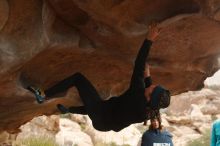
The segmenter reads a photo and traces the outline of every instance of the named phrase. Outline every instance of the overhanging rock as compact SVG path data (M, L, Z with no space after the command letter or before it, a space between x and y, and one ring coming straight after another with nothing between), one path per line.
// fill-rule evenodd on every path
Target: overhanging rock
M57 112L55 106L58 102L67 105L77 105L81 104L77 92L73 89L70 90L65 98L53 100L41 105L36 104L33 95L23 88L29 84L34 84L46 88L50 87L58 81L76 72L81 72L87 76L98 90L103 99L113 95L119 95L128 87L132 71L133 63L138 50L145 37L148 26L152 21L158 21L163 29L158 39L153 45L150 53L149 60L151 67L151 73L155 84L159 83L167 87L175 94L190 90L196 90L201 88L205 78L212 75L218 68L218 64L217 59L220 52L220 33L219 14L220 2L217 0L165 0L148 1L138 0L134 1L126 0L95 0L91 1L87 0L28 0L9 0L11 1L1 0L0 5L0 76L0 131L7 130L10 132L16 132L19 126L36 116L44 114L49 115L53 114Z

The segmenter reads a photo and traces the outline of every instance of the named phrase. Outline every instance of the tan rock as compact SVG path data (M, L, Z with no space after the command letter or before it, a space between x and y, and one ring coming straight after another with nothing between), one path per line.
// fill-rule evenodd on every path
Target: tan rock
M190 117L186 116L170 116L166 118L167 121L173 124L190 125L192 124L192 121Z
M79 124L75 122L72 121L72 120L65 118L60 118L59 123L59 129L62 131L81 131L81 128Z
M61 131L57 133L56 137L56 141L59 145L60 146L70 146L74 145L87 146L93 146L93 144L90 137L85 133L78 131Z
M172 115L181 116L183 116L187 115L191 112L192 108L191 106L192 104L196 105L205 104L207 103L207 96L209 96L209 93L205 91L206 90L202 90L200 91L190 91L185 93L179 94L181 95L176 95L172 97L171 104L168 108L167 114L168 113ZM210 93L212 96L213 94L214 93Z
M59 117L55 116L48 117L46 116L41 116L33 119L29 122L24 125L23 124L20 128L21 132L17 135L16 140L18 142L24 140L28 138L43 137L54 138L56 133L58 132L59 128Z
M179 136L180 137L191 134L197 134L197 132L192 128L194 127L180 126L177 127L176 125L176 127L174 126L176 130L175 131L174 133L173 131L174 134Z
M71 120L72 120L78 123L83 124L92 124L90 119L89 119L88 115L72 114L71 115Z
M180 138L181 137L178 137L174 136L173 139L173 143L178 146L186 146L189 141L197 139L202 136L199 134L189 134L187 135L186 135Z
M162 117L162 125L165 127L169 127L170 125L168 121L165 117Z
M74 145L87 146L93 146L93 143L90 137L90 136L85 133L81 131L81 129L80 125L75 122L72 121L68 119L63 118L61 119L60 120L60 130L56 135L56 142L61 146L70 146Z
M201 106L201 112L206 115L214 115L220 113L219 109L213 104L211 103L209 104L208 104Z
M201 111L198 105L192 104L191 107L190 116L192 119L193 120L199 120L204 117L204 115Z
M96 144L102 143L103 144L108 144L115 143L117 145L123 145L127 144L133 146L137 146L138 143L142 135L138 129L137 131L137 129L134 125L130 125L130 126L118 132L111 131L105 132L98 131L91 127L85 131L91 137L93 142Z
M162 22L175 16L168 24L162 26L163 30L157 40L153 45L150 53L149 60L151 67L152 77L155 84L161 84L170 89L173 95L187 91L201 89L204 79L218 69L217 62L217 57L220 52L219 48L220 36L220 27L213 17L213 12L217 11L218 7L218 0L209 1L181 0L176 1L172 0L146 1L140 0L132 1L128 0L120 1L112 1L108 0L104 2L97 0L90 1L56 0L9 0L11 1L1 0L0 5L0 73L1 77L0 82L0 111L1 115L0 126L0 131L8 130L10 132L16 132L20 126L35 117L41 115L50 115L57 113L56 104L61 103L67 106L80 104L74 100L78 95L77 91L73 91L72 98L54 99L42 105L37 104L32 94L25 89L28 85L32 84L37 85L45 89L50 87L64 78L76 72L81 72L87 76L97 89L103 99L109 98L110 95L120 95L128 88L132 71L134 60L138 50L146 35L149 24L153 21ZM182 107L188 107L187 102ZM186 13L190 15L182 17Z
M210 121L208 122L194 122L193 125L195 127L196 131L197 131L201 134L205 134L207 131L207 130L211 129L212 122Z
M211 103L216 107L217 107L218 111L217 115L218 113L219 115L220 107L220 98L218 96L218 99L212 101Z
M219 114L215 116L218 118L216 119L220 119L220 114Z

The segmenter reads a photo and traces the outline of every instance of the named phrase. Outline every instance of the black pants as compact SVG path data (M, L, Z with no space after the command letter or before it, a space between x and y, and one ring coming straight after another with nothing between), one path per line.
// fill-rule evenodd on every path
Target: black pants
M102 101L99 95L94 87L87 78L80 73L75 73L75 74L63 80L47 90L45 90L45 93L46 97L53 98L57 93L61 93L66 91L71 87L75 86L77 89L84 105L84 106L75 107L71 107L69 108L70 112L74 113L83 114L87 114L92 117L90 118L94 117L93 115L99 110L95 111L95 107L100 107Z
M102 118L103 114L106 114L102 111L103 107L103 103L104 101L102 100L94 87L87 78L80 73L75 73L75 74L63 80L47 90L45 92L46 97L53 97L55 94L64 92L69 88L75 86L77 89L79 93L80 99L81 97L83 104L84 102L84 106L76 107L71 107L69 108L70 112L74 113L83 114L88 114L92 121L93 121L93 125L100 125L100 122L102 122ZM139 52L135 61L135 65L132 76L129 90L132 90L132 92L138 91L136 89L145 89L144 78L145 62L148 55L151 44L151 42L147 40L145 40L142 46L139 51ZM106 124L104 128L103 129L108 128ZM103 130L100 127L99 130Z

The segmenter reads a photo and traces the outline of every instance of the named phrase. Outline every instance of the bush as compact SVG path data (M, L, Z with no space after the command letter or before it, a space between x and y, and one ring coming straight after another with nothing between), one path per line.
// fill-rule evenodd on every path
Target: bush
M111 143L107 143L107 144L99 142L100 143L95 144L95 146L131 146L127 144L120 145L117 145L117 144L113 142Z
M209 146L210 144L210 130L207 130L203 136L199 138L188 143L188 146Z
M54 139L46 137L31 137L26 139L25 139L20 142L20 144L16 144L16 146L57 146L59 145L55 143Z

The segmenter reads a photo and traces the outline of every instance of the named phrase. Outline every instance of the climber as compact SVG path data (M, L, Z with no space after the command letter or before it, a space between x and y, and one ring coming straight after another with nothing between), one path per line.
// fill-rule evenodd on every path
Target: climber
M86 114L91 118L94 128L101 131L107 131L111 130L118 131L128 126L133 123L142 122L149 119L148 115L152 111L157 110L168 107L170 103L170 92L161 86L152 84L148 65L146 65L146 60L152 43L156 38L160 32L159 28L155 25L151 25L149 28L147 37L144 41L139 51L136 59L134 68L130 83L129 89L121 95L117 97L112 97L107 100L102 100L94 87L86 77L80 73L76 73L69 77L61 81L47 90L43 91L30 85L28 88L34 94L38 102L38 103L42 103L45 99L55 98L58 93L66 92L68 88L73 87L73 86L77 88L80 97L84 105L83 106L66 108L66 107L58 103L57 107L62 113L71 112L71 113Z
M148 130L144 132L143 136L142 134L141 146L173 146L172 137L172 135L166 130L164 130L161 122L162 122L160 114L156 114L152 113L150 120L150 125Z

